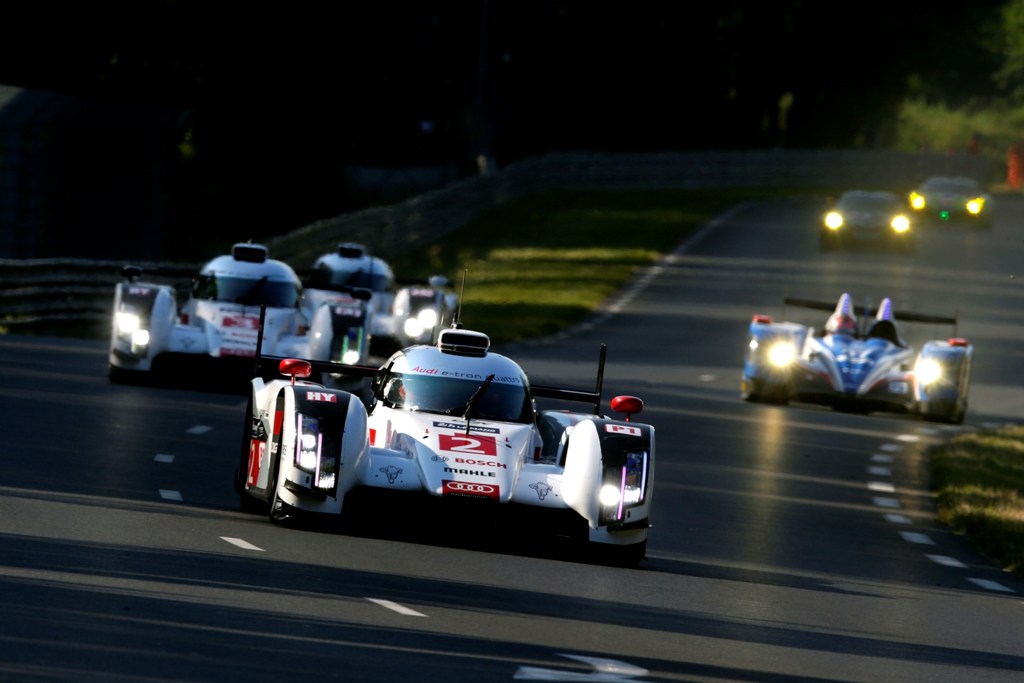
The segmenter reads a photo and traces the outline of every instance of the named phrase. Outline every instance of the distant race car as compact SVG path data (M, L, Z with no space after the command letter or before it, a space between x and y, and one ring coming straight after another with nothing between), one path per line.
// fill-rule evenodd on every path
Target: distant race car
M240 359L250 367L255 356L261 307L265 308L264 348L285 355L309 356L307 322L299 308L302 287L298 276L287 264L270 258L265 245L240 243L232 248L231 254L216 257L203 266L193 279L187 301L179 308L174 285L142 281L143 269L129 265L123 269L127 281L116 285L107 371L112 381L125 381L145 376L163 364L214 359L220 367Z
M370 255L364 245L353 243L340 243L335 251L318 256L304 284L306 290L307 308L315 308L323 297L332 298L331 292L352 292L360 289L370 293L366 303L368 314L368 340L370 344L388 349L388 354L394 347L397 340L392 312L395 296L395 276L389 264L381 258Z
M926 180L909 194L909 205L915 215L937 221L962 223L986 229L991 227L994 208L993 198L974 179L966 177L933 177Z
M916 414L927 420L957 424L963 421L967 408L973 347L964 339L956 336L956 318L893 311L891 299L885 298L875 311L865 307L864 316L870 321L866 328L859 324L850 295L844 292L837 304L787 298L786 305L832 311L822 331L796 322L775 321L768 315L755 315L750 323L740 393L747 400L779 403L798 402L826 405L838 410L861 413L877 411ZM918 352L904 341L898 321L950 325L954 326L954 336L925 342Z
M476 515L493 506L538 512L545 521L536 526L536 535L562 532L579 538L607 562L632 566L645 555L654 485L655 429L629 419L644 407L640 398L619 395L611 400L611 410L625 414L625 420L599 416L604 357L603 347L595 392L532 385L516 362L491 351L486 334L459 328L442 329L435 345L418 345L396 352L381 367L323 366L332 364L293 358L259 357L263 370L253 378L235 484L243 510L263 513L278 522L316 513L342 518L353 495L372 502L376 491L389 511L395 494L406 500L451 505L452 514ZM368 409L351 394L302 379L315 371L360 373L372 377L372 398ZM591 403L593 412L535 409L537 397ZM288 378L263 379L273 369Z
M439 275L430 277L427 284L415 285L402 287L396 292L393 309L395 325L395 334L401 347L424 343L429 344L433 343L438 332L451 324L457 312L458 296L448 288L448 279Z
M851 190L842 193L834 203L828 207L822 219L819 243L822 251L849 245L877 245L907 252L915 250L917 235L911 220L911 213L899 196L892 192Z

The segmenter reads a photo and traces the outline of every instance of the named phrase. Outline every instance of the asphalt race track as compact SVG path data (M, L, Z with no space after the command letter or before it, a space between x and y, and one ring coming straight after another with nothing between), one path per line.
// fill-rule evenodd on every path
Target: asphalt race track
M933 521L924 449L958 431L1021 421L1024 416L1024 271L1024 200L1001 200L994 230L981 233L943 224L923 232L916 255L855 251L817 252L817 203L811 199L741 204L717 219L640 278L596 320L560 338L506 349L538 383L590 388L601 341L609 344L604 403L615 393L639 394L648 404L640 419L656 426L658 443L654 524L647 559L635 570L588 564L568 549L527 533L509 540L470 516L417 519L411 531L390 523L348 533L331 528L286 529L240 511L231 483L245 402L239 394L115 385L106 381L105 344L72 340L0 336L3 444L0 484L0 681L513 681L750 681L766 683L829 681L1024 681L1024 581L999 570ZM753 313L780 315L784 295L834 300L845 290L858 302L890 296L897 308L960 317L959 333L976 344L970 406L964 426L949 427L893 415L858 416L809 407L747 404L738 397L745 329ZM947 329L905 327L909 342L950 335Z

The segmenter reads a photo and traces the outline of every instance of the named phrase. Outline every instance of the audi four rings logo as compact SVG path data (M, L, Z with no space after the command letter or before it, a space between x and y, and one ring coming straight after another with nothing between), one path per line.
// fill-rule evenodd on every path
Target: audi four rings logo
M498 490L496 486L485 484L462 482L445 482L446 488L452 491L485 495L494 493Z

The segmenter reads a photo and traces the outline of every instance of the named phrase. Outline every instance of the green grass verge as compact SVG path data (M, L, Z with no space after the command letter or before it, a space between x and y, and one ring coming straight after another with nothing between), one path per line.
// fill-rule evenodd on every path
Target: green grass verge
M932 485L935 492L939 521L966 537L978 550L1009 571L1024 575L1024 426L1013 426L997 430L988 430L958 435L946 443L931 449Z
M465 274L462 319L466 326L485 332L497 343L545 336L581 322L630 279L637 270L658 260L704 223L733 204L759 195L749 190L666 190L654 191L581 192L539 194L501 206L449 234L428 249L391 260L392 267L404 279L422 279L434 273L445 274L458 288Z

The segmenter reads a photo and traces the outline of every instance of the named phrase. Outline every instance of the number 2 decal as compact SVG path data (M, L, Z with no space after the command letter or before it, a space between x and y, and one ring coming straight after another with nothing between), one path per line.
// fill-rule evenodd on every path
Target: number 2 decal
M448 434L439 434L439 450L468 454L497 456L497 451L494 436L478 435Z

